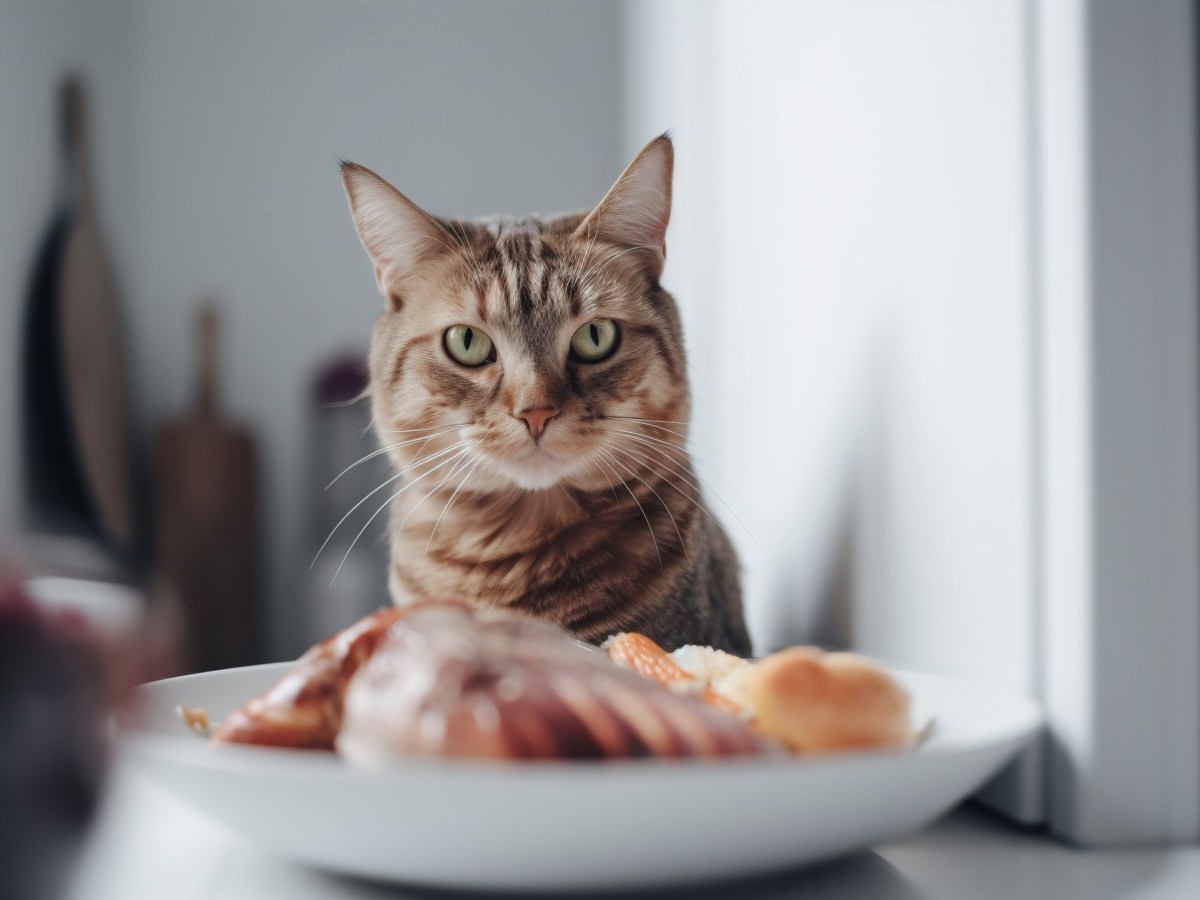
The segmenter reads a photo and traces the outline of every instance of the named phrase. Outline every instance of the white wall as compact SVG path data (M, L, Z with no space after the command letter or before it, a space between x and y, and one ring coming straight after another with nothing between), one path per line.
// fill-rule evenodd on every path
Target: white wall
M43 59L31 35L74 28L82 13L69 3L57 14L32 1L20 7L15 28L0 28L0 96L13 97L34 137L16 137L7 117L0 136L7 171L24 170L30 177L0 180L0 190L20 192L16 208L0 194L0 274L15 285L30 252L48 194L48 100L40 85L63 62L81 62L97 82L102 161L101 203L130 325L142 433L188 406L192 389L192 311L199 298L214 294L226 308L223 398L230 415L255 425L265 466L267 572L274 655L302 650L296 614L311 552L302 523L316 485L306 483L306 395L314 365L335 351L363 347L380 303L346 210L336 163L341 156L372 166L437 214L548 211L591 206L621 169L618 7L609 4L537 2L316 2L312 0L173 2L114 0L89 13L88 44L67 41L55 58ZM5 375L0 422L14 422L14 385ZM11 474L0 487L11 492Z
M964 673L1026 689L1032 683L1033 545L1031 496L1029 227L1023 12L1020 0L961 3L672 3L627 3L629 147L662 122L676 126L679 179L666 276L684 304L697 398L695 436L701 454L733 484L708 479L746 525L715 503L742 554L752 630L759 648L810 639L847 643L923 668Z

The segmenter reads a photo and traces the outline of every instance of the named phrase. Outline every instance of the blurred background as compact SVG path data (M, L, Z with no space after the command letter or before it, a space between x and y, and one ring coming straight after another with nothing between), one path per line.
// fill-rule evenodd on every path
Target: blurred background
M1025 14L1022 2L725 4L721 3L79 2L5 2L0 59L4 111L0 257L5 374L0 405L0 510L10 531L30 526L22 491L22 343L34 263L64 191L59 85L73 71L86 83L97 224L121 317L133 480L143 554L188 539L168 475L153 468L189 464L164 428L190 420L198 402L197 308L214 302L221 312L215 373L222 426L243 431L254 443L256 658L284 658L383 599L378 580L315 597L332 572L308 573L319 540L377 479L353 482L337 510L321 494L329 479L375 445L338 439L366 421L326 405L355 395L347 365L363 352L379 302L346 211L335 161L344 156L376 168L425 207L442 215L582 209L594 204L638 147L669 127L678 143L677 197L665 280L684 308L696 399L695 448L714 508L741 549L753 631L760 647L809 638L852 642L853 609L829 601L847 589L858 480L881 477L893 537L924 532L878 562L891 591L921 595L929 552L939 556L937 577L977 593L976 572L988 571L986 596L964 611L1002 640L1022 629L1028 582L1028 501L1020 487L1029 467L1029 168ZM884 457L868 460L864 430L911 418L911 426L890 431ZM382 573L386 549L368 534L360 544ZM899 627L882 609L860 638ZM953 532L958 558L948 562L936 547ZM767 336L783 332L788 352L767 352ZM341 583L371 569L355 555ZM929 481L950 509L929 508Z
M31 572L131 583L158 599L184 640L184 669L288 657L384 601L385 546L369 530L328 585L364 514L309 567L325 536L383 471L365 464L327 493L332 478L375 446L357 395L368 334L381 305L345 205L336 160L370 165L432 213L459 216L590 208L645 141L670 128L677 145L676 193L664 280L683 307L695 401L693 445L713 510L739 546L752 634L759 650L805 641L854 646L909 665L990 680L1037 696L1066 726L1106 705L1090 659L1118 646L1150 664L1163 660L1184 707L1200 690L1195 562L1195 69L1191 4L1015 0L736 2L410 2L374 0L0 0L0 522L9 555ZM1040 776L1028 776L1026 817L1044 816ZM35 352L57 326L75 354ZM1195 769L1196 703L1180 740ZM105 425L129 419L127 442Z

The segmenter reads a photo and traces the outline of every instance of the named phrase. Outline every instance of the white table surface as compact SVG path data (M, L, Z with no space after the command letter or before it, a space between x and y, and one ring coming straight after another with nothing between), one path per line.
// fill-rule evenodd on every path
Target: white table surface
M1061 845L1038 834L1017 829L975 808L962 808L924 832L824 866L739 883L653 894L698 900L801 898L805 900L916 900L920 898L963 898L967 900L1151 900L1194 900L1200 896L1200 847L1159 850L1084 852ZM143 776L118 766L107 801L75 875L69 900L196 900L327 900L331 898L425 898L476 896L355 881L314 871L253 847L198 814Z

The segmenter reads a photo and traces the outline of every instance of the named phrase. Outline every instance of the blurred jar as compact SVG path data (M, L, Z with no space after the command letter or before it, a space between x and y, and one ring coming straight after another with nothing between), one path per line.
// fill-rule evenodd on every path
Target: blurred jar
M111 753L108 717L113 708L127 699L133 686L157 667L159 641L149 631L143 595L128 586L74 578L37 578L22 582L12 571L0 569L0 875L3 895L38 900L60 896L100 800Z
M318 371L311 390L310 441L313 455L310 466L313 502L310 518L311 552L317 558L309 576L305 641L313 644L390 602L387 587L388 559L387 534L388 510L383 510L367 525L369 518L403 485L399 479L377 490L346 518L355 505L394 474L385 453L367 457L379 448L370 424L370 404L365 395L369 378L365 361L359 356L336 359Z

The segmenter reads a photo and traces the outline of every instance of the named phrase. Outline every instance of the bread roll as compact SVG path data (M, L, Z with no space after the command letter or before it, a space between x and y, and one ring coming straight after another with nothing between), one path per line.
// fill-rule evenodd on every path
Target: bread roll
M826 653L816 647L795 647L775 653L752 665L737 670L714 684L715 690L752 712L755 728L780 740L797 752L825 752L837 750L908 746L912 739L908 694L889 674L871 660L857 654L841 652Z

